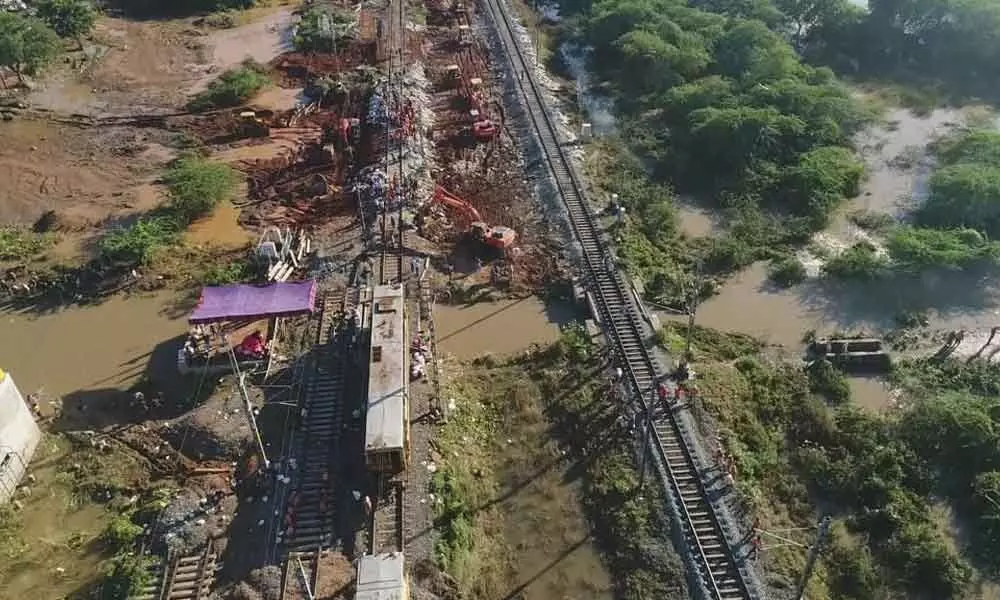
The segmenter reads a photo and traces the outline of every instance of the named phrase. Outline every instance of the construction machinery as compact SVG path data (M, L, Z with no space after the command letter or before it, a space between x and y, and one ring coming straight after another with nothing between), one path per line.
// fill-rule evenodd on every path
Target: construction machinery
M512 228L501 226L489 226L482 218L479 212L470 204L440 186L436 186L432 200L432 204L441 204L455 210L469 223L467 232L470 237L488 248L504 252L513 247L517 237L516 233Z
M246 110L239 113L238 130L239 137L252 137L256 138L267 137L270 135L270 128L266 122L259 117L255 111Z

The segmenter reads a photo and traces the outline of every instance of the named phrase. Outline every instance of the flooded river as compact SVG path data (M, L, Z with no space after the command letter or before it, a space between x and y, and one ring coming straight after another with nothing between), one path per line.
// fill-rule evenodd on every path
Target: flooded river
M42 390L50 397L107 392L127 388L149 370L169 377L176 371L176 351L187 328L185 315L176 315L170 293L137 297L114 297L97 306L70 308L39 316L10 312L0 312L0 330L4 344L0 344L0 367L11 373L24 394Z

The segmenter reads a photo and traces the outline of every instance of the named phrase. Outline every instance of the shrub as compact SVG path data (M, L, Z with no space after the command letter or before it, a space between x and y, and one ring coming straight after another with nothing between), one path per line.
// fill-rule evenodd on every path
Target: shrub
M42 251L50 241L47 236L35 233L21 228L6 226L0 226L0 260L23 260L31 257Z
M231 196L238 182L238 175L231 167L193 155L188 155L177 160L167 171L164 180L168 187L170 200L169 207L177 217L187 223L207 214L220 202Z
M870 244L863 242L859 242L826 262L823 268L824 273L831 277L846 279L871 280L879 278L886 272L888 265L888 260L883 256Z
M224 72L219 78L209 84L208 88L189 102L188 108L195 111L208 109L239 106L255 95L271 82L267 67L251 60L246 60L241 67Z
M920 270L933 267L958 269L980 260L992 258L998 255L997 244L988 241L975 230L967 229L942 230L905 226L901 226L892 230L887 239L888 251L893 260L903 267L913 270Z
M102 238L99 248L102 256L112 261L143 265L149 264L159 250L174 243L179 239L182 227L178 220L171 216L159 215L140 219L129 227L123 227L112 231Z
M246 261L234 261L221 265L214 265L209 267L202 276L201 281L204 285L215 286L237 283L245 280L252 275L251 265Z
M293 42L296 49L305 52L335 52L339 44L342 40L351 36L356 25L354 13L344 10L328 10L318 7L311 7L302 16L297 28Z
M102 535L102 540L108 548L116 552L129 550L139 536L144 531L142 527L132 522L130 515L120 513L113 516Z
M59 36L78 40L92 30L97 18L97 13L93 4L88 0L43 0L36 5L37 15L49 25Z
M150 581L150 575L149 571L152 561L149 557L137 555L129 552L123 552L113 557L104 568L104 580L101 586L101 600L124 600L132 597L141 591Z
M857 226L870 231L877 232L882 232L888 230L895 224L895 220L891 215L874 211L861 210L855 211L848 215L848 219Z
M807 369L810 391L820 395L833 404L843 404L849 401L851 396L849 384L845 376L829 361L825 359L818 359L811 363Z
M769 278L778 285L784 287L789 287L805 280L807 276L806 269L799 259L793 256L788 256L772 262L769 269Z

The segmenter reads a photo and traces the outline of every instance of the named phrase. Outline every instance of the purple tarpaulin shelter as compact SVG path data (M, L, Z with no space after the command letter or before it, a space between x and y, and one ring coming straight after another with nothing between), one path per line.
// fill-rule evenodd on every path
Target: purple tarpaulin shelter
M198 305L189 318L189 322L193 324L235 320L240 319L254 319L291 316L310 313L314 310L316 290L316 282L311 280L304 282L279 282L261 286L245 284L203 288Z

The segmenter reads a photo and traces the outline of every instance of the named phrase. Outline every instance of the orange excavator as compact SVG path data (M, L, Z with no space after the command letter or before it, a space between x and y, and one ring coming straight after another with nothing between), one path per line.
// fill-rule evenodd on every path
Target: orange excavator
M436 185L432 203L441 204L458 211L469 224L468 234L474 239L490 248L501 251L505 251L513 246L516 240L517 234L512 228L501 226L490 226L482 220L480 213L470 204L440 186Z

